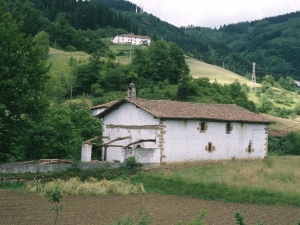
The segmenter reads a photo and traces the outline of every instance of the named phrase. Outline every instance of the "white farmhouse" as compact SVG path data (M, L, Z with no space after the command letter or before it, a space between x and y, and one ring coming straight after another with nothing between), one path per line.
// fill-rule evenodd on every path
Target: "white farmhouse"
M112 41L115 44L124 44L141 45L150 45L151 40L150 39L148 36L142 36L131 34L124 34L120 35L116 35Z
M148 100L135 97L135 88L133 87L128 93L129 97L113 102L104 110L95 116L103 119L102 159L106 161L118 161L123 162L127 157L134 156L138 162L145 163L158 163L181 162L196 160L215 160L237 158L264 158L267 154L268 140L267 127L272 122L257 114L233 104L207 104L162 100ZM87 143L83 146L82 157L82 161L90 161L91 145ZM93 110L98 109L95 106Z

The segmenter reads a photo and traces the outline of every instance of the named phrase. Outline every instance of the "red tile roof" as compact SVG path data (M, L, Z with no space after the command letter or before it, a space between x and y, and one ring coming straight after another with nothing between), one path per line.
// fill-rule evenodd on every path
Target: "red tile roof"
M112 101L107 103L94 106L90 108L92 110L102 108L107 108L113 105L119 101L120 100L114 100L116 101Z
M117 106L128 102L133 104L157 118L168 119L192 119L220 121L237 122L259 123L268 124L273 123L273 122L255 113L233 104L205 104L201 103L185 102L165 100L149 100L137 98L134 101L129 98L124 98L119 101L107 109L97 115L97 117L102 117L111 111L115 109Z

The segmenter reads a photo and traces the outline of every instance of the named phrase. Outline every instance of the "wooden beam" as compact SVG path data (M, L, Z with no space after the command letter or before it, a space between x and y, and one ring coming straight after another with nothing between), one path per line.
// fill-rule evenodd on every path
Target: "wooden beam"
M104 143L103 146L105 146L109 144L117 141L131 138L131 136L128 136L124 137L119 137L115 139L110 141L111 142Z
M109 145L99 144L93 143L92 145L99 147L122 147L122 148L125 146L119 145Z
M93 138L85 141L81 144L93 144L90 142L100 139L109 139L109 137L107 136L96 136Z
M140 139L136 141L129 144L124 147L125 148L126 148L132 145L143 142L156 142L156 139Z

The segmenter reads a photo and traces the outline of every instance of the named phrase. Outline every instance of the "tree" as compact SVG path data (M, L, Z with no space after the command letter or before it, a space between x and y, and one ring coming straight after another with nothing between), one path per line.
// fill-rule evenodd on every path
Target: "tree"
M196 93L196 89L194 83L193 85L193 80L192 76L188 75L187 76L183 76L181 80L179 81L178 86L177 95L177 99L181 101L186 101L188 97L188 96L197 94Z
M36 46L32 37L27 37L21 31L21 25L14 20L9 10L9 6L6 1L0 0L0 116L1 120L0 129L0 161L14 160L18 159L20 152L24 150L22 144L26 131L28 125L27 118L38 120L47 107L48 103L43 92L45 84L48 78L47 73L49 68L46 66L46 62L41 59L41 52Z
M54 220L54 225L56 224L59 212L59 211L63 209L63 205L60 203L63 197L63 193L61 189L58 185L54 185L56 186L51 186L44 191L43 196L45 198L50 202L52 202L56 205L52 209L56 215L55 222Z
M272 75L268 75L264 77L263 80L270 84L272 85L270 86L274 86L275 82L275 79Z
M79 160L80 158L80 150L82 142L95 136L99 136L101 132L101 124L99 120L90 114L90 111L87 106L83 103L74 103L67 105L51 104L51 105L39 123L33 123L32 128L27 131L28 141L26 152L25 159L54 158L64 159L68 158Z
M295 91L296 85L294 81L291 77L286 77L285 79L281 77L280 78L278 82L280 86L286 90L291 91Z
M42 31L35 35L33 40L34 40L36 44L36 48L38 48L41 52L42 59L46 59L47 56L49 52L49 37L48 33Z

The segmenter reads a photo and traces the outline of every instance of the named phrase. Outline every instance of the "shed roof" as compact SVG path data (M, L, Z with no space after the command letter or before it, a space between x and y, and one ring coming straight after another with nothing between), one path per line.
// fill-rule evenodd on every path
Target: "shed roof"
M260 115L245 109L234 104L205 104L201 103L185 102L165 100L149 100L138 98L134 100L129 98L123 98L109 107L105 110L97 115L97 117L103 117L122 104L127 103L133 104L157 118L166 119L194 119L216 121L240 122L251 123L256 123L269 124L274 122L265 118Z

